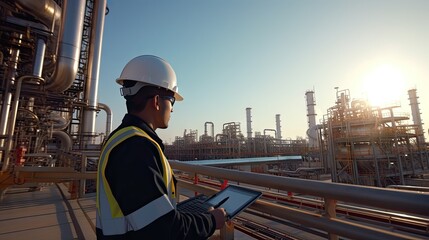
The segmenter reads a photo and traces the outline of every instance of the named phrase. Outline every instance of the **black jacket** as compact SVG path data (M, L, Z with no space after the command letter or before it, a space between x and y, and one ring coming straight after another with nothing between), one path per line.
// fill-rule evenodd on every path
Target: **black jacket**
M105 172L106 177L113 194L125 216L139 209L164 194L168 193L162 178L163 171L161 159L155 145L145 138L136 136L128 139L120 144L111 151ZM147 226L137 231L129 232L125 235L103 236L101 229L97 229L97 239L206 239L214 233L215 229L215 220L211 213L201 214L182 213L176 210L173 210L162 216ZM129 126L136 126L143 130L164 149L162 141L152 129L144 122L140 118L126 113L121 125L110 135L122 128Z

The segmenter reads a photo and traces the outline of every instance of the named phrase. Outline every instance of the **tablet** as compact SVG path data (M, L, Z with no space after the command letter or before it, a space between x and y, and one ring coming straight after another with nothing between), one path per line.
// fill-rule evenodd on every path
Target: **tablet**
M227 214L227 219L232 219L249 206L259 198L262 194L262 192L251 189L239 186L233 185L228 185L226 188L213 195L209 197L202 194L179 203L176 208L180 211L189 212L206 212L211 207L217 208L218 207L224 208Z

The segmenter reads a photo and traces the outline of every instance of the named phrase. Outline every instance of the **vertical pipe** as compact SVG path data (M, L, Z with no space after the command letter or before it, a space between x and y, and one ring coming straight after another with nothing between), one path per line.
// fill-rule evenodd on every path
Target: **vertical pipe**
M252 118L251 113L251 109L249 106L247 109L246 107L246 112L247 128L247 137L248 139L252 138L252 125L251 116Z
M33 75L37 77L41 77L43 68L45 54L46 48L46 44L44 40L42 39L38 39L37 42L37 46L35 58L34 60Z
M50 80L44 87L48 90L58 92L62 92L68 89L73 84L78 68L82 34L83 28L85 8L86 0L64 0L63 4L62 23L61 22L62 29L60 33L60 37L58 58L54 74Z
M95 122L98 104L98 92L99 74L100 66L103 35L104 27L106 4L106 0L95 0L94 7L95 9L93 18L94 20L91 30L91 36L89 57L88 68L88 80L85 87L85 101L88 102L88 106L84 113L84 120L82 133L87 136L89 136L88 143L93 144L95 141Z
M205 130L204 135L207 136L208 136L207 126L210 124L211 126L211 138L212 136L214 140L214 123L212 122L205 122L205 126L204 124Z
M9 120L9 112L11 107L12 99L12 87L15 83L15 79L18 63L20 51L19 49L11 49L10 52L11 58L10 56L8 76L5 77L6 81L5 91L4 89L3 104L1 109L0 126L0 135L6 135L8 130L8 126L11 124ZM3 151L8 151L7 147L7 143L4 138L0 138L0 163L3 158ZM13 40L19 45L21 42L22 35L17 35L19 36L14 36L19 40ZM3 169L7 168L8 161L7 163L5 158L3 164L2 170ZM4 155L6 159L8 158L6 153Z
M109 136L112 130L112 112L110 108L105 104L101 103L98 103L98 108L104 110L106 113L107 117L106 122L106 126L105 135L106 137Z
M8 124L7 139L5 145L5 158L4 162L2 166L2 171L6 171L8 167L10 156L10 154L9 154L12 149L13 138L16 120L18 109L21 90L22 83L24 79L32 78L32 76L21 76L16 82L14 99L12 104L10 118L8 121L10 123Z

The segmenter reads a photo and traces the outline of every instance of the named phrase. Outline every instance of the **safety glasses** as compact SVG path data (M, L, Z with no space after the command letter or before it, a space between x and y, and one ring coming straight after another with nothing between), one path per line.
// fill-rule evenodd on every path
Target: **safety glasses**
M160 98L165 99L171 102L171 106L173 106L176 100L175 97L171 96L159 96Z

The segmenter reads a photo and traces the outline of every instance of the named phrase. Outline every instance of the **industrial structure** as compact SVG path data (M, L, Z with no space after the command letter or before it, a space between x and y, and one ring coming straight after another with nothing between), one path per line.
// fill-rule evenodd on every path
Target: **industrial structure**
M317 115L315 111L315 107L316 103L315 98L315 92L313 91L306 91L305 96L306 96L307 108L308 128L307 132L309 147L312 149L317 149L318 147L318 143L319 141L317 132L316 117Z
M385 187L389 185L402 184L407 184L407 180L421 177L424 173L428 173L429 161L427 147L424 138L423 129L418 106L416 89L409 90L409 97L413 116L414 124L406 123L409 118L406 113L399 113L395 110L399 108L400 104L391 104L385 107L374 107L364 100L352 100L349 90L336 90L336 104L328 110L323 119L323 123L319 127L320 150L325 169L331 172L332 180L336 182Z
M308 126L307 135L309 139L282 139L281 135L280 114L275 115L276 129L264 129L263 134L252 132L251 108L246 108L247 130L247 137L242 136L240 122L224 123L222 133L215 135L213 122L206 122L204 134L198 139L198 130L185 131L183 137L177 137L172 144L166 146L166 154L171 159L186 161L217 159L283 156L301 155L304 161L308 162L307 167L323 167L324 172L331 175L332 181L336 182L383 187L391 185L402 184L420 185L414 180L424 178L429 172L429 159L427 145L425 141L423 128L416 89L408 90L413 123L409 123L409 114L397 111L400 107L400 103L394 103L383 107L370 105L365 99L351 99L349 90L338 91L337 87L335 106L328 109L320 124L316 124L315 100L314 91L306 91ZM288 169L269 172L279 174L286 173ZM211 126L211 135L207 130L207 126Z
M101 110L106 111L108 118L106 122L106 136L111 132L111 112L108 106L97 101L98 87L104 19L108 11L106 1L78 0L69 1L53 0L40 1L26 0L5 0L0 4L0 98L0 160L3 172L14 164L23 165L25 156L25 164L48 165L47 159L58 151L81 150L99 148L95 143L95 123L96 113Z
M24 0L5 0L0 5L0 148L0 162L2 173L14 165L56 166L61 152L97 150L101 147L95 141L99 134L95 132L95 121L97 112L103 110L107 114L105 137L111 132L112 114L108 106L98 102L98 88L104 18L108 11L106 0L46 0L42 1ZM408 116L395 112L399 105L384 107L374 107L362 100L351 100L348 90L337 92L336 106L329 108L321 123L317 125L316 102L314 89L306 92L308 126L307 138L283 139L280 114L275 114L275 128L267 128L260 132L253 132L251 107L246 108L246 137L242 134L240 122L223 123L221 133L214 133L214 122L204 122L204 135L198 136L198 130L187 130L171 144L166 146L166 154L170 159L189 160L265 157L283 155L302 155L304 160L321 161L326 172L331 173L333 181L367 185L384 186L391 184L404 184L409 177L418 177L428 170L428 156L416 90L412 89L409 93L413 124L407 124Z
M336 105L328 109L321 124L316 124L315 99L314 91L307 91L308 139L283 139L280 114L274 115L275 129L267 128L260 132L253 132L251 107L246 108L246 137L242 134L240 122L223 123L221 133L214 133L214 122L204 122L204 134L199 136L197 130L187 130L171 144L166 146L166 154L178 180L178 192L192 192L214 193L225 184L241 184L263 190L264 196L232 223L221 230L227 232L236 229L255 239L339 239L339 236L351 239L416 239L429 237L429 212L427 205L429 197L427 193L411 192L299 179L305 175L298 170L330 173L334 182L376 186L385 186L393 184L406 184L428 172L428 156L416 89L411 89L409 93L413 124L405 124L409 117L394 111L398 106L372 107L365 101L351 99L348 90L337 91ZM41 239L95 239L95 198L84 194L93 191L100 145L96 143L95 120L98 111L105 111L107 116L104 137L111 133L112 113L108 106L98 102L99 69L105 16L108 12L106 0L3 0L0 4L0 219L0 238L19 239L16 235ZM14 187L34 189L5 194ZM230 232L220 239L234 239ZM318 163L319 169L311 168L309 163ZM73 202L77 199L84 199L91 204L83 205L83 201ZM306 235L295 237L297 230ZM57 193L56 202L52 202L53 193ZM43 182L47 190L38 188ZM203 164L195 160L207 160ZM231 164L241 166L234 169Z
M198 130L184 131L184 136L176 136L175 141L171 144L166 144L166 155L171 159L187 161L197 160L214 159L242 158L259 157L265 157L283 155L300 155L305 156L308 151L307 139L282 139L281 132L281 127L280 114L275 114L275 119L276 129L264 129L263 134L256 132L253 134L252 129L251 112L251 108L246 108L247 126L247 138L241 132L241 124L238 122L223 123L222 128L222 133L214 134L214 122L206 122L204 125L204 134L198 138ZM211 126L211 134L208 134L207 126ZM271 136L269 133L273 133Z

